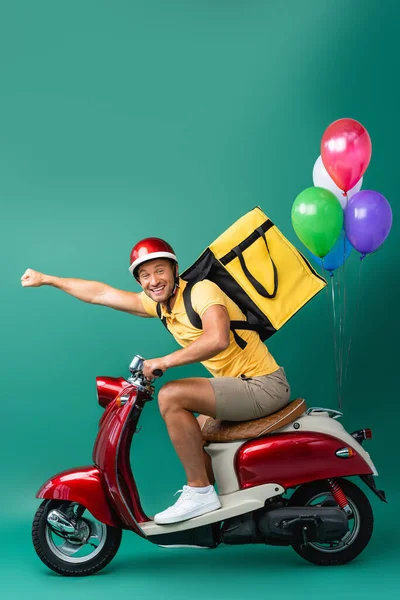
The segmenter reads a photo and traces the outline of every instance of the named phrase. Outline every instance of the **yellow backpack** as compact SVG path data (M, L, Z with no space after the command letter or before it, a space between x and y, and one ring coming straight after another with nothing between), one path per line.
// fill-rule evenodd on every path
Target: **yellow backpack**
M183 294L185 309L193 327L202 328L201 319L192 306L190 297L192 287L199 281L206 279L213 281L238 305L246 317L247 321L231 321L231 329L240 348L246 347L246 342L237 334L238 330L257 330L263 342L283 326L294 314L327 285L326 280L317 273L305 258L284 236L260 208L256 207L238 220L211 244L192 265L180 276L188 282ZM161 308L157 306L158 314L161 318Z

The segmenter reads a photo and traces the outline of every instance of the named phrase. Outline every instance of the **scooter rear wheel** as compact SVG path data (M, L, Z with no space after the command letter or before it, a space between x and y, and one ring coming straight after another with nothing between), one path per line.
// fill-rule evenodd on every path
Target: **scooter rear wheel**
M324 543L311 542L306 545L292 545L293 549L303 558L315 564L327 566L345 564L355 559L365 548L369 542L373 529L373 515L371 506L368 499L359 487L346 479L337 479L339 484L345 495L353 514L349 518L349 531L342 539L332 543ZM290 500L289 505L294 506L337 506L336 502L331 494L327 481L317 481L302 486L295 491Z
M50 512L55 509L59 510L65 515L72 518L78 505L67 501L44 500L38 509L33 520L32 531L32 537L35 550L39 557L46 566L58 573L65 576L85 576L93 574L101 570L112 560L119 548L122 536L122 530L100 523L90 516L86 517L79 516L80 536L64 536L56 532L49 524L47 518Z

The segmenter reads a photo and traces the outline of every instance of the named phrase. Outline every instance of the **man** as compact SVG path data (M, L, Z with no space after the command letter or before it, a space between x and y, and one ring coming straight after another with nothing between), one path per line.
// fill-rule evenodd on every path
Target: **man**
M202 322L202 329L196 329L191 323L185 311L182 294L187 282L179 278L177 259L171 246L159 238L147 238L134 246L131 253L129 270L143 288L141 294L119 290L100 282L54 277L29 269L22 275L21 282L23 287L53 286L85 302L102 305L143 317L157 317L157 304L161 307L162 316L169 330L183 348L166 356L144 361L144 375L151 380L155 370L160 369L164 372L173 367L200 362L210 371L214 378L191 378L166 383L160 390L158 397L160 412L166 424L170 438L185 470L187 481L177 502L166 510L156 515L154 519L157 524L167 524L182 521L220 508L221 504L213 486L210 457L203 451L201 427L208 417L234 421L243 421L262 417L277 411L289 402L290 390L284 371L277 364L255 331L241 331L241 337L248 343L243 350L238 346L230 330L230 320L245 320L245 316L236 304L211 281L204 280L194 285L191 292L191 301ZM193 412L201 413L196 421Z

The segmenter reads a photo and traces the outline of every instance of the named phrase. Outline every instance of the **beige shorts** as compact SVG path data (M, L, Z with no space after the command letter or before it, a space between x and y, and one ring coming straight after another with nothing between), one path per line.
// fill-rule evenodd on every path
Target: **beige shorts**
M231 421L245 421L260 418L276 412L288 404L290 397L290 389L283 367L268 375L250 378L240 377L219 377L210 379L216 398L216 418Z

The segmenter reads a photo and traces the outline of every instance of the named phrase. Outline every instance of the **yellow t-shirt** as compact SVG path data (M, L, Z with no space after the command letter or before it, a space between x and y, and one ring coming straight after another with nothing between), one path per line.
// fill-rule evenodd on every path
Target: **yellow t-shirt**
M243 375L250 377L266 375L276 371L279 367L265 345L261 340L257 332L241 330L237 333L247 342L247 346L242 350L235 341L232 332L230 332L230 343L228 347L213 357L202 362L203 366L215 377L229 376L236 377ZM245 316L237 305L215 284L207 279L195 284L191 291L191 301L194 309L201 318L207 309L213 305L221 305L226 307L231 320L246 320ZM162 307L162 316L166 318L167 327L175 339L182 347L186 347L201 336L203 331L193 327L186 313L183 298L183 292L187 283L181 278L176 299L171 315ZM145 311L152 317L157 317L157 304L142 291L141 298Z

